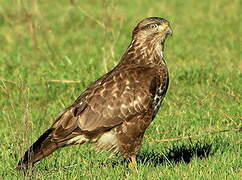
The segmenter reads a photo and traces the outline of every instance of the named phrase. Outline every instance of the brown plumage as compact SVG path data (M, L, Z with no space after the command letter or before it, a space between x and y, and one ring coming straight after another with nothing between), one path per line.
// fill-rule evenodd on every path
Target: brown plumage
M155 116L166 93L168 86L168 73L165 61L163 56L164 50L164 43L167 36L171 34L171 29L168 21L162 18L156 17L143 19L133 30L132 40L128 48L121 59L120 63L112 70L100 78L81 94L72 105L65 109L63 113L59 116L53 124L26 152L18 164L18 168L24 169L52 153L57 149L68 145L77 144L83 144L89 142L93 142L99 148L113 150L114 153L120 152L126 158L130 158L131 162L135 164L135 158L140 148L141 142L145 131Z

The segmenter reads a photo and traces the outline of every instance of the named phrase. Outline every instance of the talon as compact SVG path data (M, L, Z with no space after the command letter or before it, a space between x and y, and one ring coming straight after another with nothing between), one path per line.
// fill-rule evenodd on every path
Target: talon
M136 156L131 156L130 159L130 163L128 164L130 168L135 170L138 171L137 166Z

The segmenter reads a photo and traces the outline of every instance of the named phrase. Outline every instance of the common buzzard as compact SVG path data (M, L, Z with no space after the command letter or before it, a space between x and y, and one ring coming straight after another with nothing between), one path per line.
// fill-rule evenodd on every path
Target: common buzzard
M157 17L152 17L142 20L134 29L132 35L132 40L117 66L97 80L78 97L73 104L65 109L55 121L50 128L43 133L39 138L25 153L18 164L18 169L26 169L31 165L49 155L56 150L62 147L77 144L81 145L90 142L94 143L98 148L111 150L115 153L120 153L126 158L130 159L131 166L136 164L136 156L139 151L140 147L145 131L154 118L167 91L169 79L168 78L168 72L166 64L164 60L164 44L167 36L172 34L169 22L163 18Z

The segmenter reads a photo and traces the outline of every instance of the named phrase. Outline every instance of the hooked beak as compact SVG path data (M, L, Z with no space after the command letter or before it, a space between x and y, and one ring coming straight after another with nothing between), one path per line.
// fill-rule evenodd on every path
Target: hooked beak
M168 35L172 36L173 32L170 26L168 25L170 24L166 24L158 26L158 28L161 33L166 35L167 37Z
M172 36L173 32L171 28L169 27L171 26L167 26L166 31L165 29L167 37L168 35Z

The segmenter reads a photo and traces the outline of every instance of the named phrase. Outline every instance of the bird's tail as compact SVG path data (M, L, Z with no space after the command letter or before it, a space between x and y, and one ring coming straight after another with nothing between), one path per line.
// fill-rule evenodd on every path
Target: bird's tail
M17 169L22 170L26 169L31 166L36 162L40 160L49 155L57 149L59 148L58 144L53 141L51 137L51 134L53 130L50 128L42 134L36 142L30 146L30 148L26 151L24 155L19 162L17 166Z

